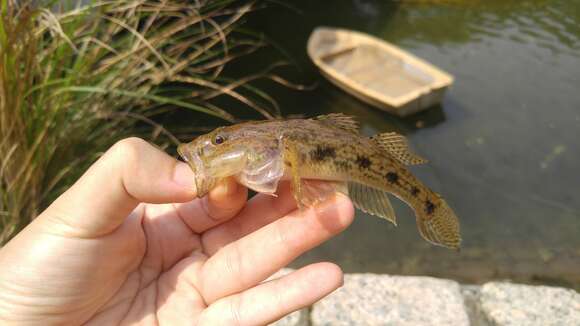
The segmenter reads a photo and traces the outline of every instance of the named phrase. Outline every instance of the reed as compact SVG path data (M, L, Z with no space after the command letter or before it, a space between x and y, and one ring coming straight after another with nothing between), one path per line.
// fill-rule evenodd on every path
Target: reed
M100 1L79 5L78 1L34 1L0 0L0 245L6 242L77 178L104 151L123 136L139 134L160 144L177 141L174 137L155 121L155 116L178 107L229 121L235 120L231 113L212 102L217 96L226 95L244 103L266 118L279 116L277 108L269 97L248 83L260 77L278 79L268 71L235 81L221 75L225 65L264 46L264 41L257 36L239 29L244 16L255 8L255 3L229 0L199 1Z

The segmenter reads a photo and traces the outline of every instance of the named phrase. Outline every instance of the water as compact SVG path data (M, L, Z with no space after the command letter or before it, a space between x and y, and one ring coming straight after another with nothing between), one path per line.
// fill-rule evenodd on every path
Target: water
M580 1L472 1L470 5L452 4L442 5L443 1L394 1L327 1L292 1L293 10L274 5L249 17L249 24L279 45L298 68L287 69L286 76L309 83L318 81L318 87L312 91L298 92L279 87L269 87L268 92L278 99L285 114L297 113L311 115L329 112L342 112L356 116L362 123L364 133L395 131L406 135L417 152L430 160L430 164L412 169L421 180L445 197L460 218L464 243L460 253L429 245L418 236L412 211L400 202L394 203L400 225L396 229L383 220L358 212L354 224L345 232L294 262L294 267L321 260L335 261L347 272L369 272L446 277L469 283L478 283L493 279L510 279L520 282L554 284L580 288ZM363 31L389 41L425 59L455 76L455 83L440 106L408 118L399 118L377 110L347 95L323 79L308 60L305 51L306 41L312 29L320 25L343 27ZM252 58L252 63L273 60L274 52L263 51ZM252 69L251 61L245 68Z

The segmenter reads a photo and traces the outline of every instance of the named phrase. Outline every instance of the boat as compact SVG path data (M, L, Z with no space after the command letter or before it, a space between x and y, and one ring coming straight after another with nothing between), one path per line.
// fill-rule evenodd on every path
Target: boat
M453 82L453 77L449 74L421 59L381 39L356 31L327 27L318 27L310 35L307 46L308 55L324 76L334 84L361 100L386 111L399 116L406 116L426 109L442 101L446 91Z

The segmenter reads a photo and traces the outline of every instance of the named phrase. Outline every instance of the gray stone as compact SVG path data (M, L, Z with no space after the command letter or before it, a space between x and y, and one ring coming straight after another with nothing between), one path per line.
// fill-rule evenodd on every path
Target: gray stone
M367 274L351 274L345 276L345 285L313 306L311 313L311 325L447 325L470 325L458 282L427 277L413 277Z
M487 320L482 313L479 305L480 291L481 287L477 285L461 285L461 293L463 296L464 302L471 326L488 326Z
M479 297L479 308L484 315L489 325L523 325L580 325L580 295L575 290L545 286L533 286L507 283L503 282L491 282L481 286Z

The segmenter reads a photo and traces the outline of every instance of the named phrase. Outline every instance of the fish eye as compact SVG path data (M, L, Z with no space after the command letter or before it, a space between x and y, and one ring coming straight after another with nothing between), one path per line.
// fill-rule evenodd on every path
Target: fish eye
M224 137L220 135L216 135L213 142L216 146L217 145L221 144L225 142L225 137Z

